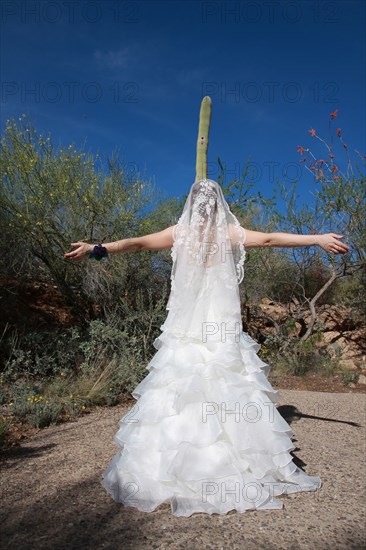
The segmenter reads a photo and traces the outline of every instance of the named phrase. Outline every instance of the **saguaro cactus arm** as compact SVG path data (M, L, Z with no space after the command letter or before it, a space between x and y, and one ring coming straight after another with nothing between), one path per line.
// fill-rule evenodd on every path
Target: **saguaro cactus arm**
M197 144L196 165L196 181L207 178L207 155L211 114L211 106L212 104L210 96L205 96L202 101L201 104L199 120L199 127Z

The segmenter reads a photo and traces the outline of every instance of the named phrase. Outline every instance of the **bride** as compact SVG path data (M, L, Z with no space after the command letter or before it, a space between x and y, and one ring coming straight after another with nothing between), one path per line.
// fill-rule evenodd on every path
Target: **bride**
M153 345L157 351L147 366L148 374L131 393L137 402L121 419L114 440L119 449L103 473L102 485L116 501L149 513L165 502L170 503L174 516L189 516L197 512L225 514L230 510L267 509L282 508L284 503L275 496L302 491L313 491L322 486L319 476L310 476L294 464L290 451L295 448L291 439L293 432L276 408L278 390L273 389L267 378L270 367L256 355L261 346L242 329L239 286L244 277L244 263L247 250L260 247L319 246L331 253L346 253L349 249L338 234L302 235L276 232L266 233L244 229L230 210L219 185L211 179L201 179L192 185L178 223L159 232L104 244L104 253L119 253L140 250L156 250L170 248L172 257L171 290L167 305L168 315ZM94 250L93 245L82 242L70 243L76 249L64 255L65 259L81 260Z

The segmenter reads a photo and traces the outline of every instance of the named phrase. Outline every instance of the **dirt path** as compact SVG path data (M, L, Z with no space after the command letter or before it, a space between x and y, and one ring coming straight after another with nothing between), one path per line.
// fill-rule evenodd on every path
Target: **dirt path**
M282 510L252 511L241 514L231 511L226 516L195 514L189 518L172 517L169 505L163 505L154 512L147 514L115 503L100 484L101 473L117 450L112 440L127 406L98 410L76 422L47 427L16 448L3 453L1 464L1 526L3 547L9 549L119 549L246 549L284 549L288 550L309 549L326 550L361 549L365 544L365 434L366 398L364 394L312 392L288 390L280 390L280 411L294 431L297 448L294 452L297 462L309 475L320 475L323 485L316 493L301 493L277 497L285 502Z

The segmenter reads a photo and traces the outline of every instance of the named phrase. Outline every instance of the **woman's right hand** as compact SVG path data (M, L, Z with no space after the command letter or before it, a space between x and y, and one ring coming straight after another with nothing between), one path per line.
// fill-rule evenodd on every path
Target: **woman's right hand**
M73 250L73 251L66 253L64 253L64 259L79 260L81 260L87 257L88 253L92 251L94 247L94 245L82 242L77 242L75 243L71 243L71 246L78 247Z

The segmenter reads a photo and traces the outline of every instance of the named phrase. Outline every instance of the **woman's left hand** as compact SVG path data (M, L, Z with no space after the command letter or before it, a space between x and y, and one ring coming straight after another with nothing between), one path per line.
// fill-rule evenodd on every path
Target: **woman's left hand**
M336 254L344 254L349 252L349 246L339 240L344 236L332 233L327 233L329 234L324 234L318 235L318 243L322 248L328 252Z

